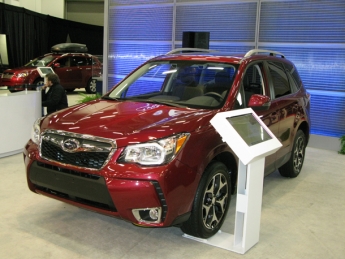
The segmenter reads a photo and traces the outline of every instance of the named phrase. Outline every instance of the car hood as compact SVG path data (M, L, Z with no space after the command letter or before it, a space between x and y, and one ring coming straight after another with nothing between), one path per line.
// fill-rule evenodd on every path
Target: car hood
M98 100L74 106L48 116L42 123L42 130L49 129L62 130L70 132L78 133L113 139L116 139L118 147L124 146L130 143L139 143L161 138L182 132L191 132L200 129L204 126L210 126L209 121L212 118L216 111L185 108L180 108L159 104L155 104L142 102L124 101L120 102L116 101L102 100Z
M19 68L8 69L3 72L6 73L21 73L26 72L28 73L33 71L37 71L37 68L35 67L17 67Z

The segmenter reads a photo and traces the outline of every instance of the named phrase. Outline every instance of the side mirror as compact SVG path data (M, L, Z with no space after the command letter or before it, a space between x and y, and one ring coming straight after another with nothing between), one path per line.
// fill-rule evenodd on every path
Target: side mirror
M271 103L271 99L267 96L262 95L258 94L253 94L250 98L248 103L248 107L254 108L252 109L255 110L266 110L270 108Z
M54 63L54 67L58 67L56 68L60 67L60 63Z

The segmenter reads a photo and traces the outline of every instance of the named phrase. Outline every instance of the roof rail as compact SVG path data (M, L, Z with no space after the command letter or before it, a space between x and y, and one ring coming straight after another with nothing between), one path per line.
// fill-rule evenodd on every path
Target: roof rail
M253 49L249 51L245 54L244 58L249 57L255 54L264 53L269 53L270 56L276 56L278 55L282 57L283 58L285 58L285 55L282 53L276 51L260 49Z
M166 55L180 53L184 51L191 52L208 52L206 53L212 52L216 52L216 50L205 49L199 48L178 48L176 49L169 51L171 52L166 53Z

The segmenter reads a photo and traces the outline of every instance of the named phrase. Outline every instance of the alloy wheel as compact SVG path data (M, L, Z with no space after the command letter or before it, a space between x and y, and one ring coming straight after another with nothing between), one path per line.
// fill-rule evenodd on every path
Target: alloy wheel
M228 184L227 180L223 174L219 173L213 176L208 184L204 194L203 200L202 213L203 220L204 226L208 229L214 229L219 223L222 219L226 212L227 205L228 199Z
M300 171L303 164L304 158L304 152L305 148L304 139L301 137L299 137L296 142L295 148L293 156L294 156L293 160L293 164L295 172L299 172Z

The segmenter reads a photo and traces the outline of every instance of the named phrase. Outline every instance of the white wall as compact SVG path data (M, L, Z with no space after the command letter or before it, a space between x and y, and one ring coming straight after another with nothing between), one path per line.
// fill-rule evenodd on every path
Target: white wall
M60 18L64 19L65 1L63 0L2 0L3 3L20 7L36 12L49 15Z

